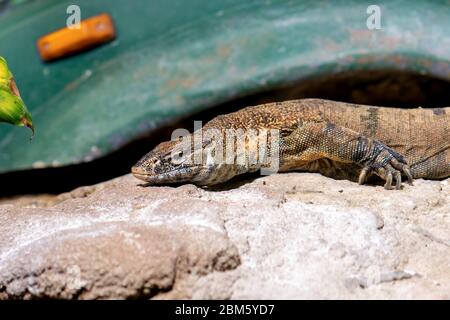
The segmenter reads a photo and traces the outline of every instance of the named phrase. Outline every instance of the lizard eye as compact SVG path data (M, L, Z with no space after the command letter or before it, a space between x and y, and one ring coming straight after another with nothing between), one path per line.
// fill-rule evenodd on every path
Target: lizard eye
M179 151L175 153L172 155L176 158L174 159L179 159L183 156L183 152L181 151ZM171 156L169 156L166 159L167 161L171 161L172 160Z

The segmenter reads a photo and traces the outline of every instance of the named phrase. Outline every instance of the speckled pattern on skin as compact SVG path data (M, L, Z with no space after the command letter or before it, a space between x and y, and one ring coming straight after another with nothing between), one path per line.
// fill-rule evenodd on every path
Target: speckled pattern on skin
M367 177L374 174L385 180L385 188L391 189L393 183L397 189L401 189L401 175L406 176L411 184L413 178L440 179L450 176L450 108L428 109L419 108L411 109L389 108L359 105L316 99L306 99L272 103L245 108L236 112L216 117L204 126L203 130L218 129L225 144L226 141L225 129L234 129L279 130L280 134L279 149L280 172L293 171L319 172L330 177L358 180L360 184L364 183ZM170 156L178 142L172 141L162 143L140 160L132 169L135 176L152 184L164 184L188 182L206 186L224 182L242 173L255 171L264 167L264 163L251 167L219 164L209 165L204 164L196 165L185 162L178 164L173 163ZM247 138L242 138L248 151L249 145L258 143ZM211 142L203 140L202 149L208 148ZM192 152L182 157L194 157Z

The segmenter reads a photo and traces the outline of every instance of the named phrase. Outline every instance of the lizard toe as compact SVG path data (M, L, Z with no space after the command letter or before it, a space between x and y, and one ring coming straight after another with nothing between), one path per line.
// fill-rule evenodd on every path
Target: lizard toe
M383 179L385 180L385 183L384 188L387 190L397 189L397 190L401 189L401 172L395 169L389 164L388 164L384 167L376 168L375 173ZM395 182L395 188L393 185L394 180Z
M396 159L394 158L392 158L390 162L393 167L402 173L407 177L407 181L409 185L413 185L413 179L410 168L406 163L402 163Z
M368 160L365 164L359 176L359 184L363 184L369 175L375 174L382 178L385 182L384 188L388 190L394 189L401 190L402 182L402 172L407 178L408 183L412 185L413 178L409 167L404 157L394 150L378 142L377 149L381 151L377 154L375 154L373 158Z

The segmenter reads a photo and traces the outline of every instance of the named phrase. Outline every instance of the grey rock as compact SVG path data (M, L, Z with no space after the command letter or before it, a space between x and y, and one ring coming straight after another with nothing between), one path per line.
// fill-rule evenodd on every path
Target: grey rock
M251 182L243 180L207 190L190 185L175 187L142 187L139 181L128 175L95 186L85 187L57 196L33 196L0 200L0 298L127 299L131 298L262 299L378 299L416 299L423 298L450 299L450 179L439 181L416 180L414 186L406 186L400 191L388 191L379 186L360 186L350 181L339 181L308 173L289 173L257 178Z

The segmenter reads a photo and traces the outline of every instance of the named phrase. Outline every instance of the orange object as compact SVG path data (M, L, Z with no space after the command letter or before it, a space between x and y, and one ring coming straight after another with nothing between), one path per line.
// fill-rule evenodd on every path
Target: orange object
M84 51L88 49L114 39L116 35L115 28L111 17L107 14L102 14L87 19L80 22L80 27L72 29L64 28L47 35L41 38L37 41L37 47L41 57L45 61L49 61L68 56L78 52Z

